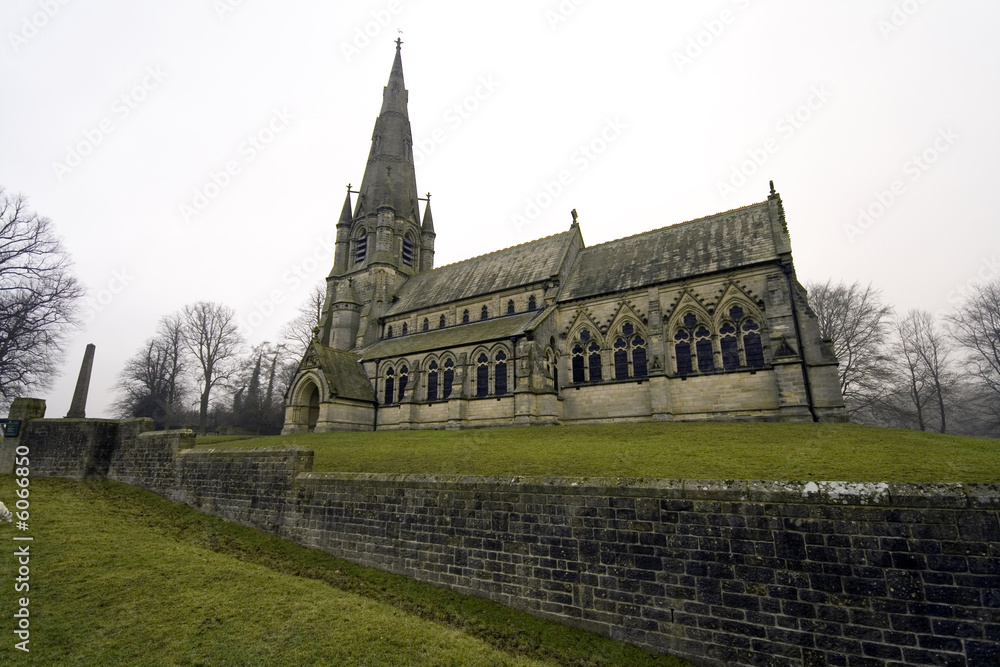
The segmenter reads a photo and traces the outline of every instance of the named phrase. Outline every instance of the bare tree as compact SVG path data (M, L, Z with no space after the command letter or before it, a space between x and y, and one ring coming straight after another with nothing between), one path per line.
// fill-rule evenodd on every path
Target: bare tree
M926 431L936 407L938 430L943 433L947 428L947 414L946 401L956 380L951 368L948 341L937 327L931 314L923 310L912 310L903 318L897 318L894 326L897 337L894 347L896 364L905 379L906 392L914 410L918 428Z
M285 325L280 332L281 339L288 349L291 356L300 358L313 337L315 328L318 324L326 296L326 285L316 285L310 295L301 305L297 317Z
M888 390L891 371L889 358L886 352L886 344L890 327L889 320L892 308L882 303L880 292L870 285L864 286L857 282L850 284L828 282L807 284L810 306L817 316L822 337L832 339L839 362L841 386L848 412L853 414L869 409L885 396Z
M177 425L177 418L186 388L183 381L186 368L184 359L185 343L182 331L182 320L178 314L165 317L160 321L156 335L148 340L133 357L128 360L120 373L117 387L118 397L114 407L120 417L151 417L158 429L169 428Z
M86 291L72 274L70 257L54 234L51 221L30 210L24 195L10 195L0 186L0 407L30 389L45 389L50 387L68 335L77 326L76 311L78 302Z
M897 337L895 343L896 353L896 364L899 369L907 398L907 402L914 410L918 428L922 431L926 430L925 411L928 403L931 399L931 387L928 380L922 358L916 349L917 343L916 339L915 324L909 316L903 319L897 319L894 326Z
M994 428L1000 426L1000 279L976 287L961 306L947 319L953 330L954 338L967 354L968 369L979 385L985 410L989 412Z
M199 430L203 434L207 428L208 408L212 389L229 378L237 369L238 356L245 342L238 328L234 311L230 308L221 304L201 301L184 307L182 313L183 326L182 331L186 348L195 360L195 369L200 387Z

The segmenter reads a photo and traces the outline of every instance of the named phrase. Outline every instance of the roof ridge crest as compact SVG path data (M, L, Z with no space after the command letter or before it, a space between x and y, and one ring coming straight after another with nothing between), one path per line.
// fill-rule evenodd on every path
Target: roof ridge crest
M704 221L709 219L716 218L743 210L766 205L768 201L761 201L727 210L693 219L667 225L650 230L642 231L632 235L614 239L583 248L582 252L595 249L602 246L620 242L646 235L660 232L666 229L670 229Z

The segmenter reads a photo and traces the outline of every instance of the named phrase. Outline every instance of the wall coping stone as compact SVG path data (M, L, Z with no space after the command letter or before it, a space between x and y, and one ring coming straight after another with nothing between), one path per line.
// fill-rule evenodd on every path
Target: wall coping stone
M368 486L393 487L449 488L478 487L494 489L503 488L526 493L558 493L568 495L607 495L643 497L668 497L681 499L769 503L801 503L835 505L858 505L992 509L1000 508L1000 483L908 483L884 482L721 480L650 478L501 476L370 473L304 472L298 475L297 482L305 484L321 484L325 481L338 482L358 482Z

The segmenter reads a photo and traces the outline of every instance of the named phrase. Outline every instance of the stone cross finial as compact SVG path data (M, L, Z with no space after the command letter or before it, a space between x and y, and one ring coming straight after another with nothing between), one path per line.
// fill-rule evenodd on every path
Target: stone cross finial
M401 48L401 44L403 43L401 40L401 38L397 37L397 41L396 39L395 42L397 46L397 50L399 50Z

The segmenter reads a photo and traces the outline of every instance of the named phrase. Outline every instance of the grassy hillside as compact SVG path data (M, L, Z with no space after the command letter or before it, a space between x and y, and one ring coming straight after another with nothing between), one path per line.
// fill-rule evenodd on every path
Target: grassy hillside
M13 580L18 566L11 547L0 559L0 580L11 584L0 603L7 639L0 648L0 664L77 665L525 665L657 665L683 667L684 663L667 657L652 658L637 649L511 611L499 605L351 564L244 527L231 525L137 489L103 481L79 483L65 480L31 479L30 532L0 523L0 531L10 546L14 534L32 536L28 593L30 620L30 654L15 650ZM0 499L13 498L13 477L0 476Z
M258 447L283 444L307 446L315 451L315 471L451 474L718 479L944 482L1000 482L1000 440L975 438L846 424L732 423L650 423L642 424L509 428L457 431L393 431L296 435L245 439L198 438L198 448Z

